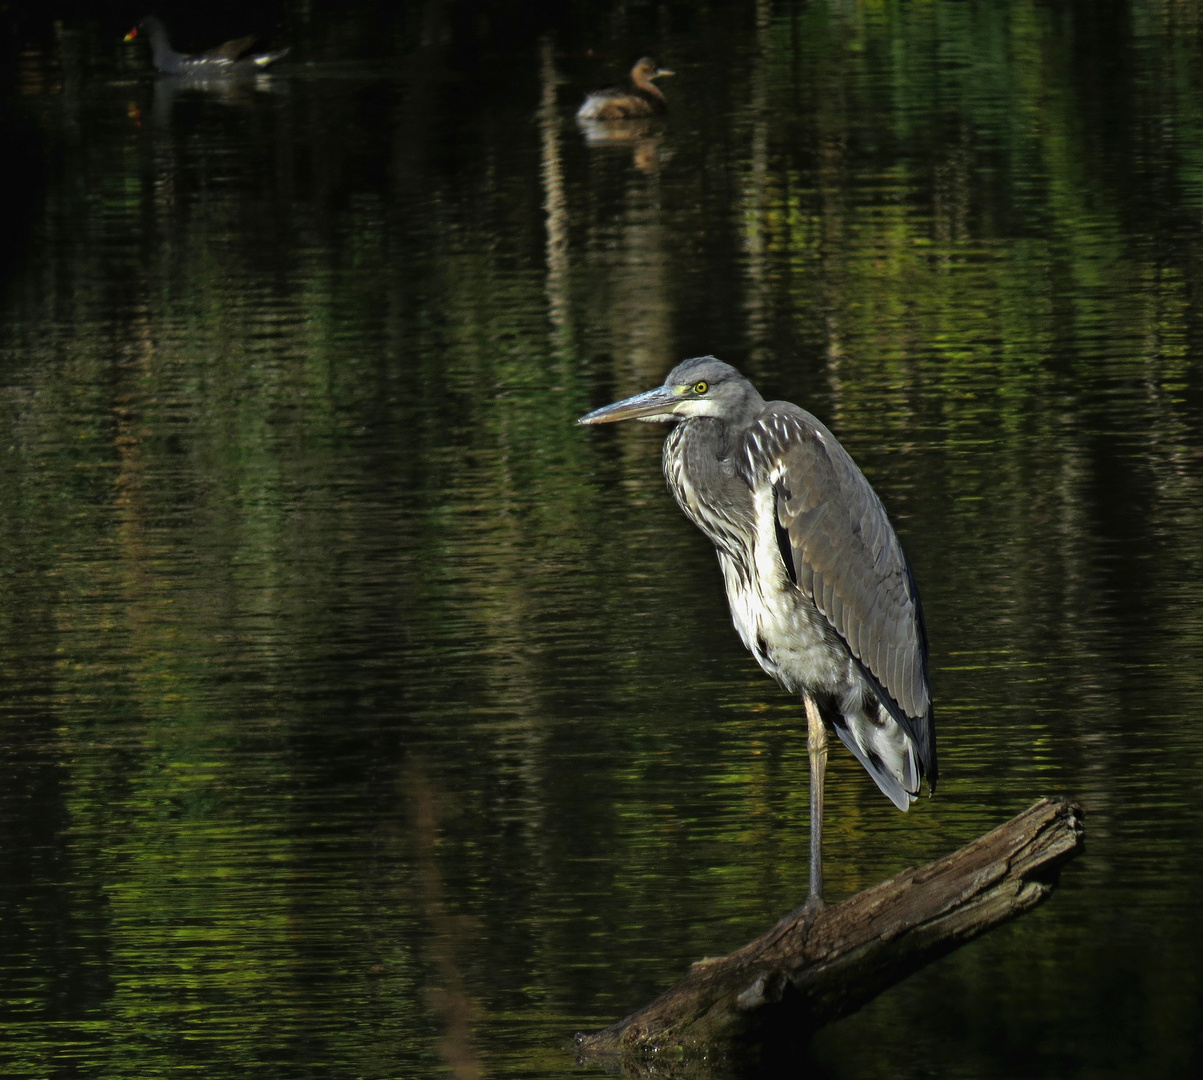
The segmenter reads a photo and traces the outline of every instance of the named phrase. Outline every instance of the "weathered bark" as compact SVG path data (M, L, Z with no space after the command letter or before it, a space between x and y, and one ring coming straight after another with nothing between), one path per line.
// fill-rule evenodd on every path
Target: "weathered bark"
M852 1012L901 979L993 927L1036 906L1052 892L1059 869L1082 845L1081 809L1065 798L1040 800L1022 814L956 852L919 869L908 869L894 878L806 918L798 910L759 938L725 957L697 961L681 982L641 1009L601 1032L578 1036L578 1046L588 1054L711 1056L770 1041L786 1031L793 1039Z

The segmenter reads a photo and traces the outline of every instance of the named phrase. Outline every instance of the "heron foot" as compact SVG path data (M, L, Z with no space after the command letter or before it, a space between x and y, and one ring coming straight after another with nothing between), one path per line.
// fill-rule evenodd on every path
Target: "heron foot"
M800 919L804 925L808 927L818 913L826 907L825 903L820 894L811 894L803 904L788 916L792 919Z
M812 893L803 904L780 919L777 925L774 929L783 931L787 929L795 929L801 933L804 939L808 934L815 918L826 906L821 896Z

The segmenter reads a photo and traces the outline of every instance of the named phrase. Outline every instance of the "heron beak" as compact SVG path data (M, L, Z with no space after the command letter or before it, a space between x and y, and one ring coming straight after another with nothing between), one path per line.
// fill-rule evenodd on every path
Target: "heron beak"
M672 415L676 411L675 406L682 400L676 388L669 386L661 386L645 392L595 410L579 418L578 423L590 425L617 422L622 420Z
M673 76L676 74L674 70L661 68L657 70L650 78L657 78L665 76Z

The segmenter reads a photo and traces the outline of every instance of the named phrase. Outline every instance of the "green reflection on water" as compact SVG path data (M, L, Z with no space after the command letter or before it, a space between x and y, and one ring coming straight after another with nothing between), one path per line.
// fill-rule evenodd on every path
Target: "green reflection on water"
M1182 1073L1199 1043L1197 871L1190 853L1200 825L1200 417L1194 317L1200 195L1198 28L1184 5L1133 4L1129 19L1051 5L886 3L726 8L522 46L525 73L454 69L456 37L436 33L387 80L297 77L225 94L164 93L92 71L86 95L48 80L27 91L28 105L64 162L38 211L37 240L4 299L0 660L5 783L0 835L9 880L0 898L6 1074L394 1075L569 1072L564 1041L639 1004L698 957L731 948L796 903L805 890L806 764L798 708L761 676L732 633L712 555L664 493L656 429L584 434L573 421L590 406L654 383L679 356L714 351L832 424L874 481L903 532L928 607L945 778L938 797L898 816L845 754L832 758L829 890L843 896L967 841L1046 791L1068 791L1087 803L1090 847L1050 906L922 974L818 1039L811 1066L834 1075L1078 1076ZM678 68L670 127L633 145L587 147L569 117L578 91L616 68L629 44Z

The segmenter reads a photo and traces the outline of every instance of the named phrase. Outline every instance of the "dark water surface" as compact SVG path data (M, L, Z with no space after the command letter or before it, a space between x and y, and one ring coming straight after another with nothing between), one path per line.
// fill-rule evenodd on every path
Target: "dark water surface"
M1048 905L920 973L820 1036L797 1070L835 1077L1188 1077L1203 1064L1203 49L1197 6L1152 0L1121 5L816 2L622 9L586 32L455 59L438 32L372 68L299 44L274 79L228 89L157 85L129 53L71 30L23 55L6 107L35 176L0 301L0 1065L4 1077L570 1076L577 1069L565 1043L642 1003L700 957L732 949L799 902L806 890L807 768L802 710L761 674L732 631L713 554L665 493L654 426L584 431L573 420L591 407L655 383L681 357L711 351L743 368L766 395L803 402L835 430L873 481L903 535L926 603L942 764L940 792L900 815L839 746L828 774L827 893L835 900L966 842L1048 793L1070 793L1087 808L1088 846ZM589 145L571 117L582 94L648 51L674 69L671 122L610 145Z

